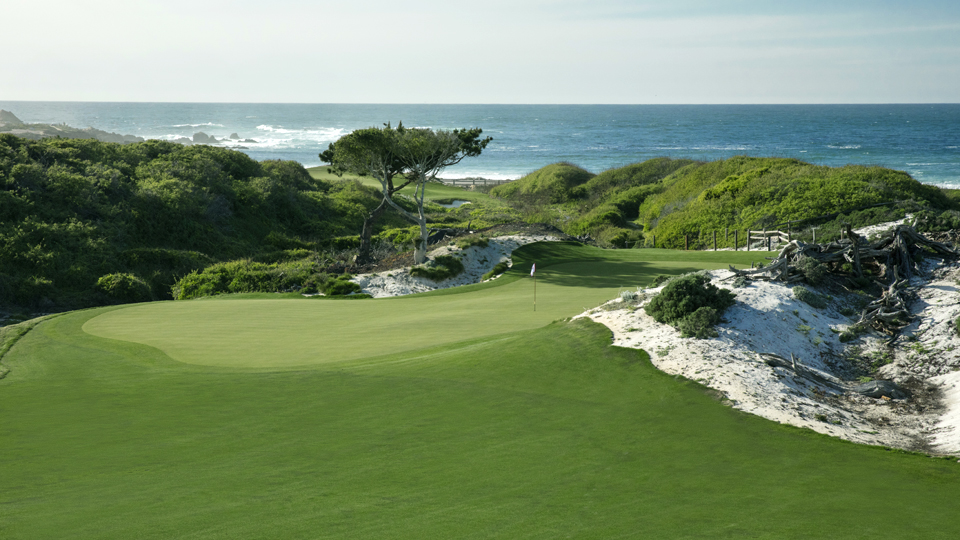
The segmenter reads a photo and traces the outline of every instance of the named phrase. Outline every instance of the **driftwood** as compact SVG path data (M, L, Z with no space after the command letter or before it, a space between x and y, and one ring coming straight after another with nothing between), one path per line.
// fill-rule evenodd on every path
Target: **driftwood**
M833 376L816 369L803 365L792 353L790 361L773 353L756 353L761 361L772 367L781 367L792 371L798 376L809 380L813 382L839 392L844 392L849 389L842 381Z
M802 258L810 258L824 265L829 271L837 272L842 265L849 263L856 278L863 278L866 265L872 268L872 273L883 279L876 282L886 288L881 296L869 304L863 311L857 324L873 328L895 338L911 318L902 292L913 275L920 272L917 262L918 255L954 259L960 257L960 253L950 245L927 238L908 225L901 225L871 244L846 225L844 239L824 244L807 244L798 240L789 242L771 263L762 268L745 270L729 267L734 274L747 279L777 281L788 283L804 280L804 276L796 266Z

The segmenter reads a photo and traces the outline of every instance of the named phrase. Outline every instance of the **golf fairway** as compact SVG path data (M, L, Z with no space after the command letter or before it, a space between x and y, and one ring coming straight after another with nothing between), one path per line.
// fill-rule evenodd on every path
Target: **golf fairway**
M643 351L611 347L609 329L591 322L559 320L613 296L619 286L640 285L657 274L705 265L745 264L745 254L689 254L646 250L603 251L551 245L519 252L513 272L489 284L396 299L374 300L309 300L213 299L104 308L68 313L41 323L17 342L2 361L11 371L0 382L0 535L5 540L61 538L167 539L424 538L956 538L960 532L960 464L950 460L853 444L758 418L719 404L699 385L656 371ZM538 268L538 312L534 316L525 276L531 259L535 254ZM637 283L613 283L629 273Z

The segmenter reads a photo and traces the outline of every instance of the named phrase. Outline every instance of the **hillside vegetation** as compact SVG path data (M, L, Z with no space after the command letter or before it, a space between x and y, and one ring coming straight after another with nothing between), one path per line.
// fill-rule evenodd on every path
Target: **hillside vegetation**
M221 261L249 258L268 266L310 258L319 247L330 243L334 238L358 233L365 212L378 203L376 193L355 182L326 182L311 177L299 163L287 161L256 162L241 152L206 146L185 147L174 143L151 141L126 145L79 139L49 139L34 141L0 134L0 304L47 310L66 309L108 303L171 298L171 287L178 278ZM387 225L407 225L394 216L384 220Z
M683 248L685 234L695 239L712 231L787 228L788 222L811 220L789 225L802 231L811 224L822 227L820 238L835 234L843 221L858 225L899 218L908 212L920 213L929 226L956 226L958 204L938 188L921 184L906 173L874 166L825 167L785 158L754 158L741 156L709 163L659 158L593 175L569 163L552 164L512 183L495 188L491 193L523 210L528 220L553 223L573 235L591 234L603 244L618 246L651 244L655 234L658 246ZM817 220L809 219L836 213L843 215ZM732 245L732 236L725 242L721 233L721 246Z

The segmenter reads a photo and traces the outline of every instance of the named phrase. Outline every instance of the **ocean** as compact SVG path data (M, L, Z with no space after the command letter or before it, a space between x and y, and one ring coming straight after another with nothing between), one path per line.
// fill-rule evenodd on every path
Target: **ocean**
M295 160L307 166L320 165L318 154L339 137L355 129L403 121L405 126L444 129L479 127L494 140L481 156L466 160L440 175L447 178L481 177L493 179L513 179L556 161L568 161L595 172L661 156L714 160L738 155L789 157L820 165L868 164L904 170L923 183L960 188L960 104L830 105L461 105L136 103L65 102L0 102L0 107L31 123L59 123L145 137L170 140L200 132L222 139L234 134L256 141L236 145L256 160L277 159Z

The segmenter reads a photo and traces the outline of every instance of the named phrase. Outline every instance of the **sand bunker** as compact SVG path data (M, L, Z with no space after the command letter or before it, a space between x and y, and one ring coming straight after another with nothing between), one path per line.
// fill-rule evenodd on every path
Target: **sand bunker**
M480 282L483 275L491 270L496 264L505 261L512 266L511 253L520 246L534 242L547 241L560 241L557 237L546 235L512 235L488 239L488 247L483 248L474 246L463 250L455 246L448 245L437 248L428 254L430 259L443 255L454 255L459 257L465 268L464 272L455 277L438 282L426 278L411 276L409 267L380 273L363 274L355 276L351 281L359 284L363 292L377 298L405 295L476 283Z
M742 288L733 288L730 271L720 270L709 273L715 285L735 291L737 304L728 309L714 339L683 339L672 326L657 323L640 307L662 289L642 290L639 305L618 299L581 315L608 326L614 333L613 345L647 350L654 365L666 373L680 375L722 392L734 407L779 422L791 424L857 442L941 453L960 453L960 370L960 341L951 322L960 314L955 287L960 271L957 265L927 266L926 278L916 277L910 284L917 297L911 308L917 318L893 347L884 346L888 336L868 335L843 344L838 336L858 319L839 313L847 299L834 298L827 309L816 309L796 299L789 285L771 282L753 282ZM908 399L870 398L848 390L859 383L850 359L881 365L878 376L897 382L912 393ZM808 377L799 376L792 368L772 367L758 353L771 353L790 360L792 353ZM817 384L817 378L832 384Z

